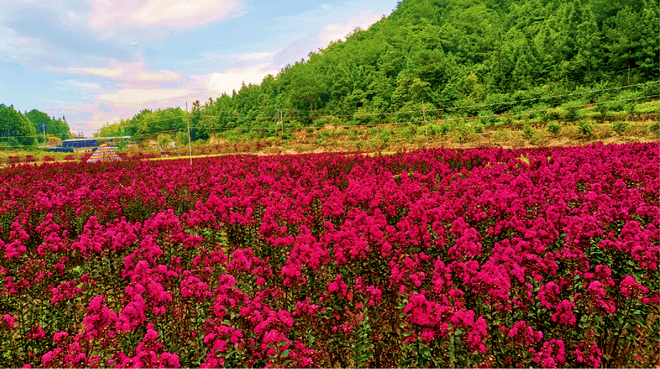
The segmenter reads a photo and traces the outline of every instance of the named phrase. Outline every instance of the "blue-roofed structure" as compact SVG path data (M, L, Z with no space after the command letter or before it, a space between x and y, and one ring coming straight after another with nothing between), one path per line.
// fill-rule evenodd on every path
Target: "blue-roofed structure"
M97 141L96 139L67 139L69 140L64 140L62 146L66 147L75 148L79 148L96 147L98 146Z
M123 137L117 137L107 138L103 137L95 138L70 139L64 140L62 146L66 147L75 148L84 148L97 147L99 146L98 142L102 140L106 142L113 142L113 140L117 140L117 143L123 139L130 139L132 136L125 136Z

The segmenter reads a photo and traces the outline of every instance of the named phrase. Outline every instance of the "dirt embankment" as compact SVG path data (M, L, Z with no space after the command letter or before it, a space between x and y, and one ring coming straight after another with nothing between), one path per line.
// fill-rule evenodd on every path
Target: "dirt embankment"
M530 125L519 130L514 127L501 127L486 129L482 132L476 133L470 130L453 130L445 133L435 132L424 126L415 126L411 131L395 126L381 126L370 128L341 128L327 127L323 130L303 130L296 132L292 140L277 142L269 147L251 150L252 153L265 155L355 151L394 151L443 147L454 148L469 148L492 147L515 148L553 146L580 146L600 142L607 144L618 144L636 142L660 142L660 135L657 131L657 114L654 120L628 121L624 128L613 123L593 121L585 128L576 123L562 123L559 132L551 133L545 125L537 127Z

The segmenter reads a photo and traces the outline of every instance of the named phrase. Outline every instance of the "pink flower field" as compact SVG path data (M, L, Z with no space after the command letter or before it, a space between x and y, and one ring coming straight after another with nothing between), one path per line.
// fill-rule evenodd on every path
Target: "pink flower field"
M16 165L0 170L0 367L595 367L660 365L660 152L659 143L621 145L509 150L499 149L450 150L442 149L373 156L337 154L282 156L228 156L195 160L192 169L187 160L104 163L46 163L38 166Z

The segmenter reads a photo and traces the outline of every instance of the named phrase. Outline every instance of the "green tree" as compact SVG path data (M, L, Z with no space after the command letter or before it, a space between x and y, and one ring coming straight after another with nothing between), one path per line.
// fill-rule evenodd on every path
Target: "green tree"
M629 69L631 83L660 80L658 64L660 53L657 31L660 26L660 11L656 0L445 0L401 0L393 13L364 30L356 29L343 41L332 42L325 48L309 54L306 59L286 66L276 75L267 77L259 84L244 84L239 90L193 107L191 114L191 135L194 139L237 129L245 133L257 127L260 133L275 128L279 110L287 116L305 117L297 123L310 124L317 115L341 115L348 119L358 112L384 113L401 111L405 106L405 113L422 102L445 108L466 105L495 104L487 108L495 114L528 109L539 103L535 99L621 85L627 82ZM174 108L160 111L144 111L125 122L124 127L129 135L153 136L165 130L175 132L185 128L185 113ZM549 107L559 107L568 102L566 98L557 97L542 101ZM444 111L453 115L477 114L481 108ZM383 122L388 115L383 114L373 121Z
M65 139L70 136L70 127L64 118L55 119L50 117L45 113L35 109L25 114L25 117L29 119L32 123L37 133L42 133L44 124L46 129L46 133L52 135L56 135Z
M33 123L33 124L37 132L42 132L42 125L46 125L47 129L51 127L47 127L51 124L51 118L45 113L35 109L34 109L24 115Z
M323 86L320 85L320 81L314 77L313 69L308 68L306 69L302 69L293 76L291 83L287 92L288 98L288 105L293 108L300 110L301 114L313 116L315 108L319 106L321 101L320 95L323 90Z
M403 75L398 80L397 87L392 96L392 101L395 107L399 107L403 106L408 102L417 103L428 102L432 102L436 100L435 92L433 90L430 83L422 80L417 77L413 78Z
M157 137L157 141L159 146L161 150L164 150L170 147L171 143L174 142L174 141L171 135L167 134L159 134Z
M188 132L177 132L176 137L176 141L179 147L187 145L189 141L189 137L187 133Z
M15 110L13 106L8 107L4 105L0 105L0 137L5 140L11 137L15 139L20 145L35 145L37 142L36 135L36 131L33 123L20 112Z

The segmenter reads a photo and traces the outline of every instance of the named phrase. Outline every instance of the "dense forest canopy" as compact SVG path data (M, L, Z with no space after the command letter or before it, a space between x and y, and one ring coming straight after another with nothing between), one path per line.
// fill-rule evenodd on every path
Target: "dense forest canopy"
M27 146L34 145L44 141L43 132L45 126L45 133L49 135L56 135L62 139L66 139L70 137L70 128L64 117L56 119L50 117L45 113L35 109L24 114L17 110L12 106L7 106L0 103L0 147L15 147L23 145Z
M4 104L0 104L0 146L34 145L37 141L35 128L28 118L19 111L15 110L13 106L5 106Z
M63 139L69 138L70 134L70 128L64 117L62 118L55 119L55 117L50 117L45 113L35 109L26 113L25 115L34 125L36 132L41 133L43 132L43 128L45 127L45 134L56 135Z
M146 109L141 111L140 113L129 120L122 120L116 124L112 124L102 127L96 137L114 137L155 134L160 133L175 133L187 127L186 116L186 112L179 108L170 108L162 110L152 111ZM193 125L196 126L197 120L193 118ZM193 130L196 134L197 129Z
M193 106L191 124L197 138L204 138L216 131L235 128L276 130L280 112L295 124L310 125L315 117L326 115L348 117L358 114L383 114L389 112L415 111L532 99L539 100L517 104L503 104L466 114L496 114L513 109L547 108L565 103L566 99L538 99L592 89L607 89L658 80L660 9L656 0L403 0L389 17L385 17L366 30L355 30L346 41L336 41L321 51L310 53L307 59L286 67L276 76L267 76L260 85L243 85L240 91ZM102 137L111 131L140 135L180 127L185 113L176 108L156 112L144 111L131 119L101 130ZM650 88L657 94L657 84Z

